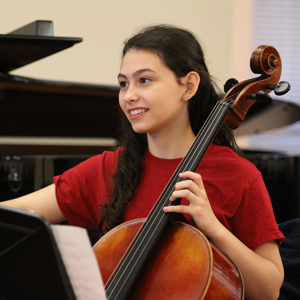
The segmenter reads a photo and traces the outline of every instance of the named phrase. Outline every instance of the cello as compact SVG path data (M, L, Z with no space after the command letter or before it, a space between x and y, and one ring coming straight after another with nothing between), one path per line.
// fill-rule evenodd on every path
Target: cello
M227 85L227 91L224 97L217 102L211 113L197 135L194 142L186 155L181 162L146 219L133 220L119 225L107 233L95 244L93 249L96 256L105 287L108 300L161 299L165 297L170 300L217 299L244 299L242 276L236 266L212 244L206 238L198 229L177 219L173 218L173 214L163 213L163 206L179 204L180 198L173 202L169 200L176 183L182 180L178 175L182 172L189 171L195 171L201 161L219 129L226 122L231 129L236 129L244 119L249 108L257 101L267 104L271 102L271 97L268 95L273 89L278 96L286 93L290 88L288 83L284 82L279 83L282 68L280 56L275 48L270 46L260 46L253 53L250 60L250 66L253 73L262 75L256 78L247 80L240 83L229 81Z

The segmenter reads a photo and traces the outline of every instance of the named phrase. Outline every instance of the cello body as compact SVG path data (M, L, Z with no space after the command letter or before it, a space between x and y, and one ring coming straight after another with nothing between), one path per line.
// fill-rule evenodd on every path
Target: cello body
M178 221L173 222L169 221L165 230L164 235L160 237L157 245L143 267L134 285L126 299L135 300L156 300L166 298L170 300L222 299L223 300L244 299L244 292L241 274L237 268L228 258L212 245L200 231L192 226ZM127 250L146 219L138 219L132 221L126 222L116 227L101 238L94 246L94 252L96 256L104 284L106 285ZM114 253L113 257L110 253Z

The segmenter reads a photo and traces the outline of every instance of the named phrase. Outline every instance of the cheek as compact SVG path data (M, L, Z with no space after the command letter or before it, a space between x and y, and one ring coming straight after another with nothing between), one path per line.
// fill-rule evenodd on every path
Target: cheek
M125 101L123 99L121 95L119 95L119 105L124 113L125 113Z
M121 109L125 115L128 120L130 121L129 117L126 112L126 103L123 98L119 96L119 105Z

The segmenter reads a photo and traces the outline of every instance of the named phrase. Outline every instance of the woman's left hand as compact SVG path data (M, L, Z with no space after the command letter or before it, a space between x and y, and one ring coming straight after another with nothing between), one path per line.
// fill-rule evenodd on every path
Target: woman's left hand
M221 224L216 217L212 209L207 195L204 186L202 179L200 174L189 171L178 174L181 178L185 178L185 180L178 182L175 186L175 190L170 198L171 202L178 198L184 198L189 201L189 205L177 205L164 207L164 212L170 212L190 214L192 216L197 227L199 229L208 237L217 232L218 229Z
M164 212L186 213L192 216L198 229L202 231L210 240L213 244L236 264L243 275L245 286L245 294L248 299L277 299L279 289L282 283L284 273L279 251L276 241L270 241L263 244L253 251L246 246L220 223L213 212L200 175L193 172L185 172L178 175L186 180L176 183L175 189L170 199L172 202L177 198L185 198L189 201L189 205L177 205L164 207Z

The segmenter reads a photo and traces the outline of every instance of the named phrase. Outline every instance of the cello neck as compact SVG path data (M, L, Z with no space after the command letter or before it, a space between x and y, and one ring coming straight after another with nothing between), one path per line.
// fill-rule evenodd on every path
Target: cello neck
M106 292L108 300L124 300L129 292L140 272L153 247L163 231L169 219L170 215L163 212L163 206L175 205L169 199L174 190L175 184L183 179L178 176L180 172L189 171L195 171L222 124L227 113L231 106L231 102L222 101L218 101L208 118L200 130L187 154L183 159L174 173L155 205L131 246L128 250L123 260L106 285ZM179 204L181 199L176 199L175 204Z

